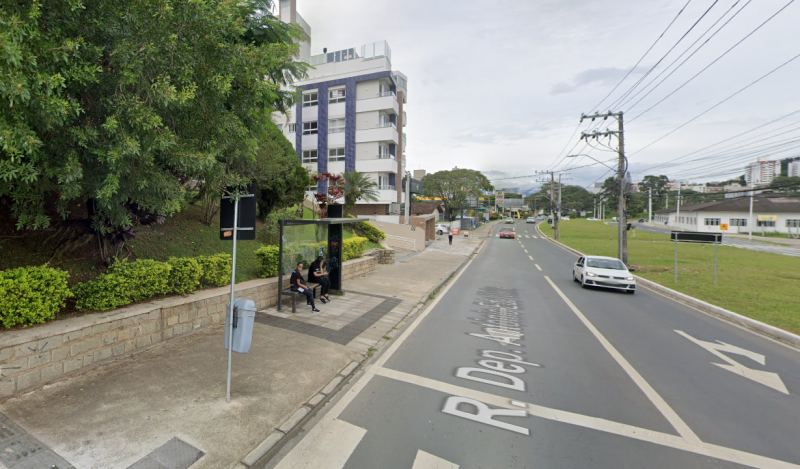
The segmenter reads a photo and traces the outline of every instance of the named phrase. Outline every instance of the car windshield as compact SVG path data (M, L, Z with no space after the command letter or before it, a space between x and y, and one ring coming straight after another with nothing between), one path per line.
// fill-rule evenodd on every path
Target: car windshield
M625 265L621 261L614 259L598 259L588 258L586 264L589 268L590 267L615 270L626 270Z
M510 228L502 228L501 231L508 232L514 231Z

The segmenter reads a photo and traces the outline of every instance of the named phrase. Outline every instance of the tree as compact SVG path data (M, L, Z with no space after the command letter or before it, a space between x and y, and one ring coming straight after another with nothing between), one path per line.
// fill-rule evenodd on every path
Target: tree
M668 192L666 186L669 182L669 178L664 175L654 176L656 175L647 175L646 174L639 185L641 191L649 194L649 192L652 188L653 206L660 206L660 203L667 194Z
M340 175L336 175L328 172L324 172L317 175L313 175L312 178L318 185L321 182L326 184L326 191L314 194L319 208L318 213L321 218L326 218L328 214L328 205L338 205L337 200L344 196L345 179Z
M357 201L362 200L376 202L379 200L379 194L377 191L377 183L372 180L364 173L353 170L344 173L345 182L344 187L345 208L349 210L354 208Z
M70 202L80 201L88 207L92 228L97 232L102 251L106 234L117 241L143 217L154 215L169 216L180 210L186 198L186 185L192 181L204 181L207 194L217 192L226 185L247 183L247 177L234 170L254 160L261 143L259 136L274 109L285 109L292 96L280 87L289 76L301 76L306 68L293 61L301 28L284 25L269 13L270 0L248 1L163 2L158 0L43 0L5 3L0 12L4 52L0 65L0 196L6 198L19 229L45 229L58 216L67 217ZM56 213L44 208L54 201Z
M423 180L423 191L425 196L439 199L447 212L450 220L462 211L468 207L468 197L480 197L484 192L492 191L493 187L487 178L479 171L468 169L455 169L448 171L441 171L426 175Z

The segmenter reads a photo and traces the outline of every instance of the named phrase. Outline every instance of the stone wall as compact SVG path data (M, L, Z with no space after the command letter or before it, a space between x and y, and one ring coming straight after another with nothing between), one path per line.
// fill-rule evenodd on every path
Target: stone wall
M61 320L30 328L12 331L0 332L0 400L19 394L56 381L66 376L110 360L144 350L164 341L184 336L214 324L224 323L226 303L230 301L230 286L204 290L191 295L171 297L133 305L115 310ZM253 300L260 311L277 303L277 277L240 283L236 287L236 297ZM377 259L372 256L343 262L343 281L365 275L375 270ZM288 288L288 277L283 282Z
M363 255L373 257L377 259L378 264L387 264L391 265L395 263L395 255L396 251L392 249L379 249L377 248L366 251Z

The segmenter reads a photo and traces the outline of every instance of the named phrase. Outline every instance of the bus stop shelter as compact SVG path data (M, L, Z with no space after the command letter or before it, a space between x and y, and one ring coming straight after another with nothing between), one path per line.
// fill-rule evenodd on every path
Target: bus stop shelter
M279 257L278 310L282 308L283 292L283 275L289 275L299 262L303 262L305 270L320 255L326 260L331 293L342 294L342 260L343 226L347 224L368 221L368 219L350 218L324 218L316 219L279 220L280 232ZM306 272L302 272L305 279L306 277Z

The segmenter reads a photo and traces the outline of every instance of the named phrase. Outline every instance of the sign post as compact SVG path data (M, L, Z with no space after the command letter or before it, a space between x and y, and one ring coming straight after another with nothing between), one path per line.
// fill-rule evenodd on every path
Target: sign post
M253 184L248 187L248 194L226 196L222 197L220 208L220 239L225 240L231 239L233 241L231 275L231 285L230 302L228 312L228 349L227 372L226 403L230 403L231 377L233 343L234 315L236 311L234 307L235 299L235 284L237 240L255 240L256 186ZM241 203L244 214L240 221L240 199L244 199ZM233 188L228 188L229 192L234 192ZM244 225L240 227L240 223Z
M717 282L718 246L722 241L722 233L683 232L681 231L671 231L671 238L675 243L675 256L674 279L675 283L677 283L678 270L678 242L684 242L706 244L715 244L714 263L714 273L713 282L715 286Z

